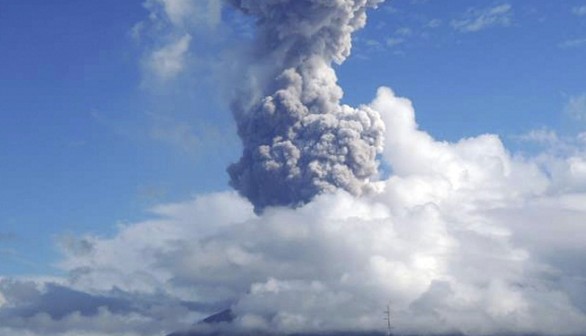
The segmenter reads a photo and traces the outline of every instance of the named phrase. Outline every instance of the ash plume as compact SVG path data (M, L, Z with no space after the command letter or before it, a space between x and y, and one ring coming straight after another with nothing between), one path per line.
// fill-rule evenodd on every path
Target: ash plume
M231 179L230 184L253 203L258 214L267 206L298 206L308 202L316 195L341 188L355 195L359 195L369 188L369 180L377 171L377 156L382 150L384 124L377 112L365 106L354 108L340 103L344 91L337 85L337 79L332 63L341 64L350 54L352 33L365 25L367 8L375 6L383 0L228 0L229 4L256 19L255 54L250 58L248 82L233 101L232 106L243 148L242 158L228 168Z

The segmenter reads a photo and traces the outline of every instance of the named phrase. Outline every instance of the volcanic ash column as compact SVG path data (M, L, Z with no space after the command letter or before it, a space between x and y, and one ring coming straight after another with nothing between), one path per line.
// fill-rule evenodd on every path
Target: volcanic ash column
M354 108L339 103L344 91L338 86L332 63L341 64L349 55L351 47L351 33L365 25L367 8L376 6L382 0L229 0L230 4L245 13L257 17L256 49L249 65L250 80L233 102L233 110L244 149L241 159L228 168L232 186L253 203L258 214L268 206L299 206L308 202L316 195L341 188L355 195L359 195L370 188L370 178L378 172L377 154L382 151L384 125L378 113L365 106Z

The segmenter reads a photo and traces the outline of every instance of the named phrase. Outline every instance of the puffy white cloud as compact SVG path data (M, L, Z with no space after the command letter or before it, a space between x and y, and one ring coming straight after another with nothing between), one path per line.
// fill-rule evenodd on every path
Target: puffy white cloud
M202 195L193 200L153 208L154 219L123 225L114 236L68 238L62 244L65 256L60 266L71 276L59 286L46 285L44 291L24 282L0 286L5 303L0 310L0 325L15 333L42 334L42 329L54 334L78 330L81 335L132 334L151 335L186 326L214 311L230 307L238 318L223 329L262 329L271 331L384 330L381 312L390 303L394 329L401 333L440 333L457 332L474 335L530 333L570 335L586 331L586 299L583 237L586 233L586 153L579 151L526 160L510 154L496 135L482 135L452 143L438 141L418 128L411 102L382 87L370 108L379 111L387 126L383 156L394 172L389 178L376 182L379 190L358 198L342 191L324 194L300 209L268 208L262 216L257 216L249 203L232 192ZM62 305L51 301L59 297Z
M452 27L457 30L463 32L476 32L487 28L499 26L510 26L512 19L512 6L509 4L504 4L493 7L480 9L469 9L461 19L452 20L451 23Z

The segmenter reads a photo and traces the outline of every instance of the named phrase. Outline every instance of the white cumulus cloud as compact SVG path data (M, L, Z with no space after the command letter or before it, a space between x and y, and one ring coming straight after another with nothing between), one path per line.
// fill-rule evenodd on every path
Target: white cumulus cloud
M577 335L586 330L585 256L586 212L586 153L578 149L563 156L550 156L546 159L524 159L511 154L496 135L486 134L452 143L439 141L418 128L410 100L396 96L390 89L382 88L370 108L380 112L387 126L383 158L393 170L393 175L376 183L376 191L358 198L342 191L318 196L314 201L298 209L270 208L258 217L249 203L232 192L201 195L192 200L154 207L152 220L126 224L112 237L85 236L63 241L64 257L59 266L70 276L59 285L4 282L0 289L6 303L0 310L0 325L12 333L35 335L75 331L81 335L135 334L156 335L174 328L188 328L194 322L220 309L231 308L237 319L231 324L218 327L229 330L257 330L291 332L344 330L364 331L385 329L380 312L390 303L393 326L398 333L531 334ZM209 326L196 325L195 330Z

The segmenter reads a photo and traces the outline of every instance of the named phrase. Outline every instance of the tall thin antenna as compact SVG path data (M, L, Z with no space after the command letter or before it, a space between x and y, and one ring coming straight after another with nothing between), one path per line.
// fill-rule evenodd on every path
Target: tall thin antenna
M391 317L390 304L388 304L385 311L384 312L385 315L384 320L387 321L387 336L392 336L392 332Z

